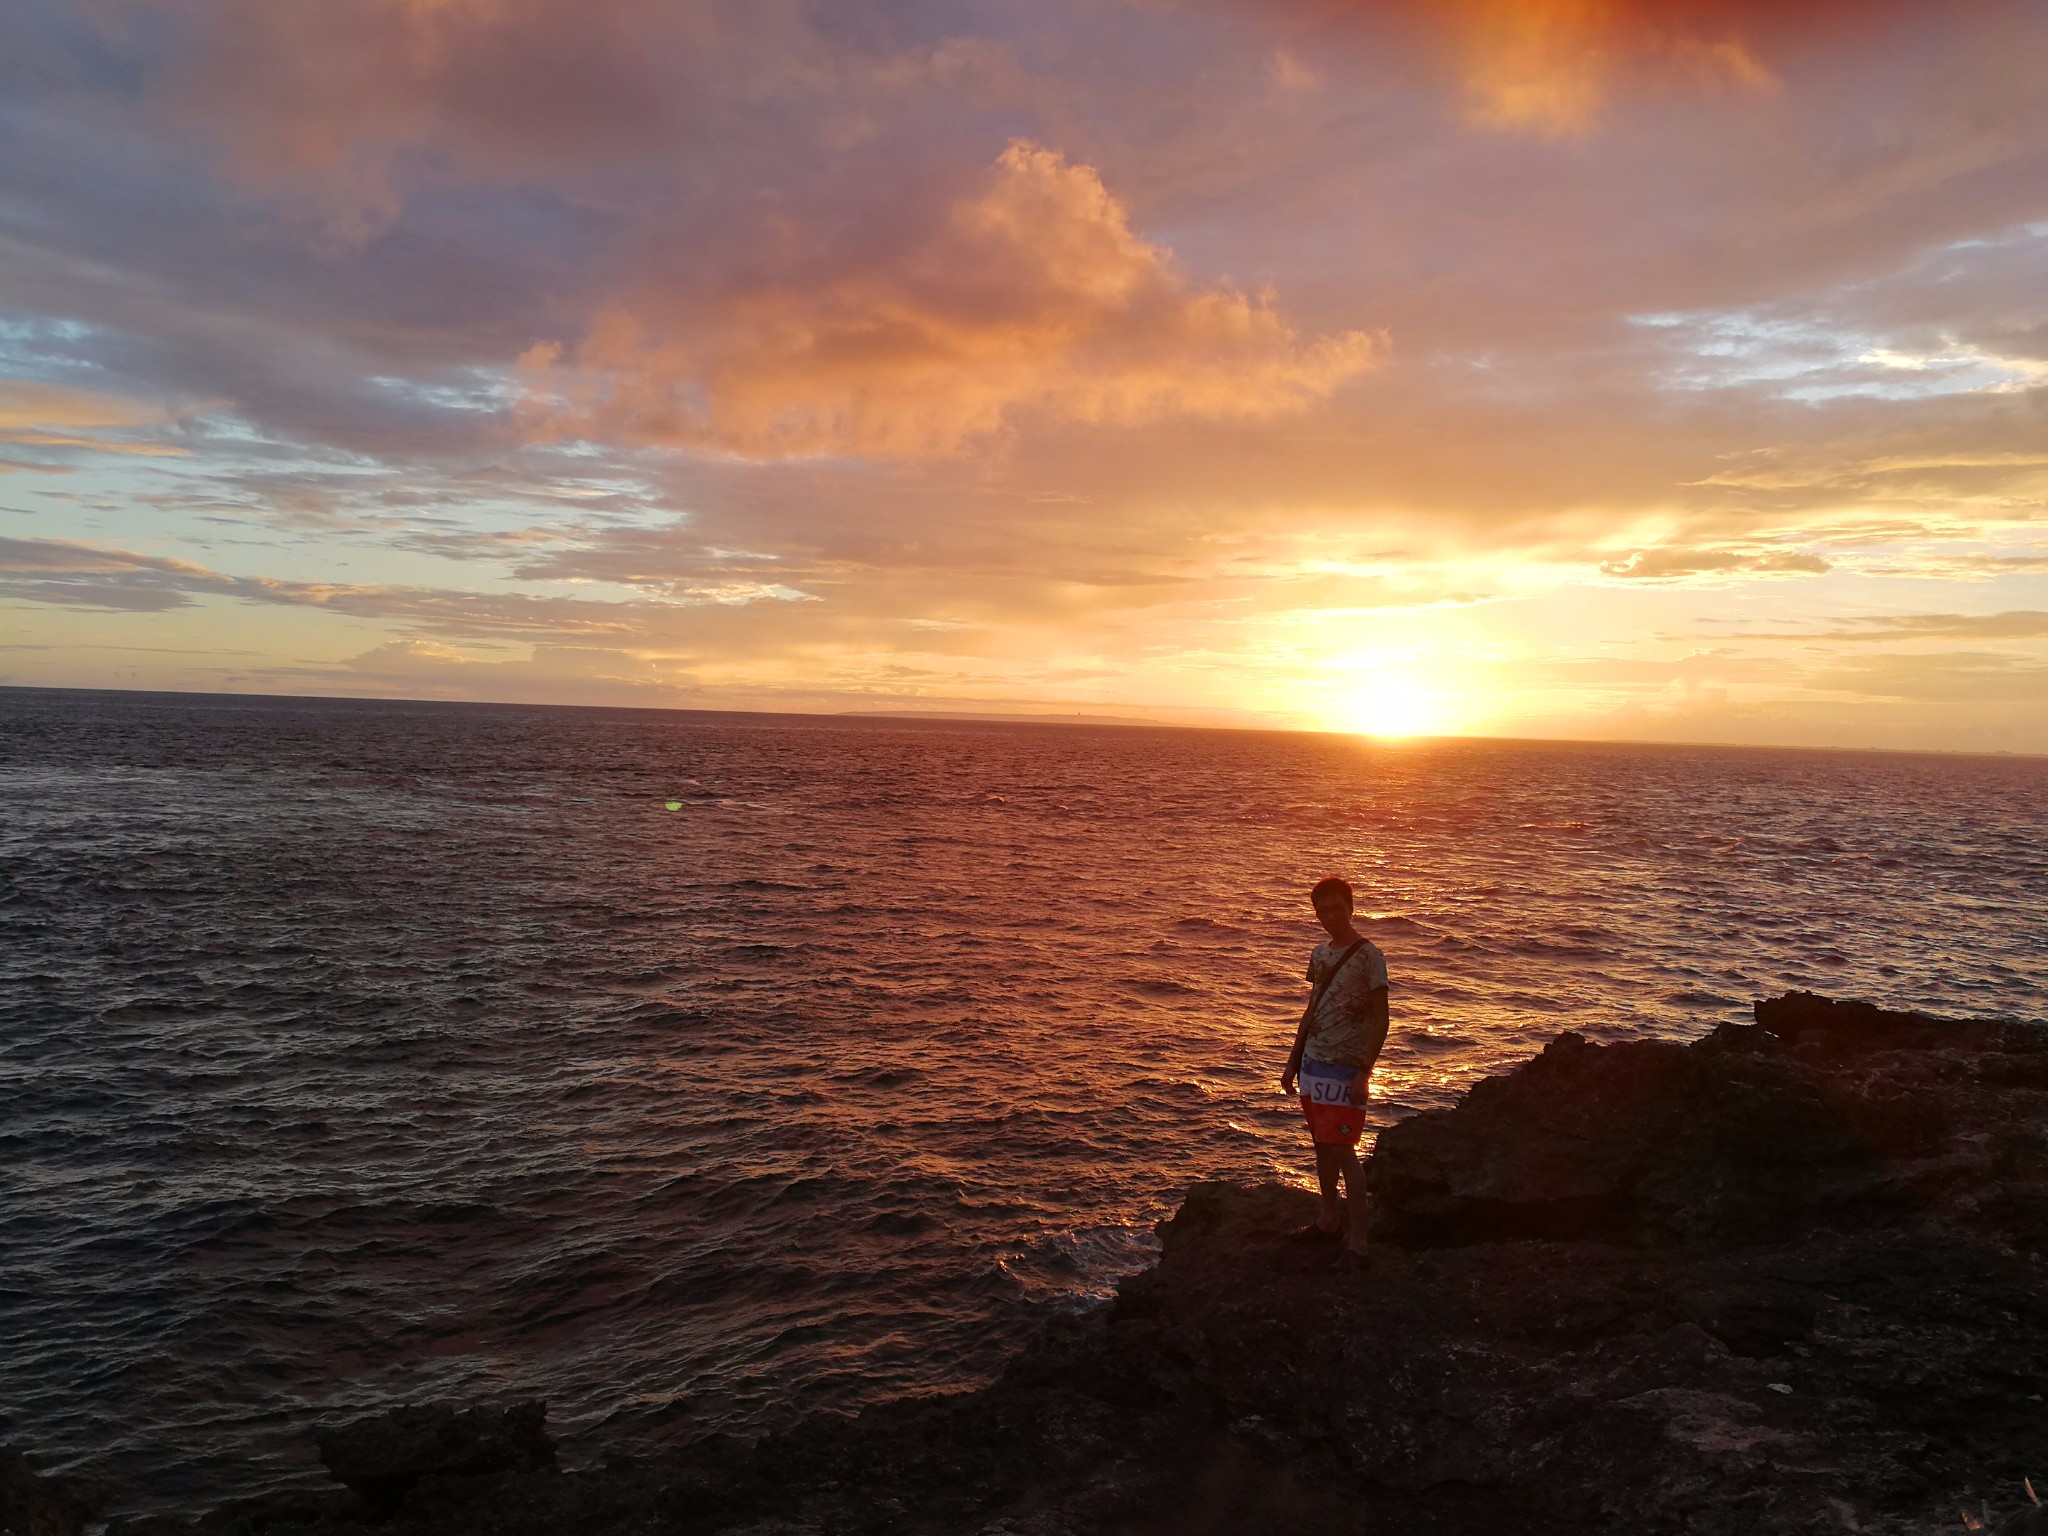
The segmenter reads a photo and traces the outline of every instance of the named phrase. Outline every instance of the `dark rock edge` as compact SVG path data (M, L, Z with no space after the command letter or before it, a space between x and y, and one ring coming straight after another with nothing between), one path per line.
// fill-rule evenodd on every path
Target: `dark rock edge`
M1286 1240L1313 1212L1313 1197L1295 1187L1198 1184L1167 1223L1158 1265L1124 1282L1110 1307L1052 1324L987 1388L807 1423L752 1443L719 1437L582 1472L557 1472L540 1405L406 1408L321 1435L322 1457L346 1490L289 1493L226 1505L194 1520L116 1520L109 1536L454 1536L458 1533L977 1533L981 1536L1194 1532L1450 1532L1919 1533L1987 1526L2048 1536L2048 1517L2026 1505L2021 1478L2048 1468L2048 1026L1939 1019L1791 992L1694 1042L1598 1045L1566 1032L1530 1061L1382 1134L1372 1164L1374 1259L1362 1274L1331 1270L1327 1251ZM0 1455L0 1531L53 1536L80 1531L94 1492Z

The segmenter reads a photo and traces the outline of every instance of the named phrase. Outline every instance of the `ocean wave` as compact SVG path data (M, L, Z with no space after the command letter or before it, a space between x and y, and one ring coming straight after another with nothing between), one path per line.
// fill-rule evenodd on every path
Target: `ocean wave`
M0 1394L47 1448L115 1478L141 1472L169 1505L317 1475L291 1448L303 1427L338 1410L482 1386L548 1396L577 1456L615 1433L742 1432L986 1378L1049 1309L1087 1305L1152 1254L1151 1226L1195 1179L1308 1175L1298 1109L1275 1084L1303 999L1313 879L1348 872L1392 972L1395 1030L1374 1089L1373 1124L1454 1100L1470 1082L1569 1026L1601 1039L1697 1034L1762 993L1802 983L1961 1014L2032 1011L2048 982L2043 765L1846 756L1495 745L1333 755L1313 737L743 722L682 715L6 692L0 754L9 880L0 897L0 1295Z

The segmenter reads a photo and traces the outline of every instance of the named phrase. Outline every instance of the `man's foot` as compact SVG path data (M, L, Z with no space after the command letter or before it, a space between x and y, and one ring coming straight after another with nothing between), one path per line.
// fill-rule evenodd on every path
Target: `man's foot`
M1299 1228L1288 1234L1288 1241L1306 1244L1318 1244L1338 1241L1342 1230L1340 1226L1324 1227L1318 1223L1313 1222Z
M1370 1266L1371 1260L1369 1250L1345 1246L1332 1262L1332 1269L1340 1273L1358 1274L1364 1271Z

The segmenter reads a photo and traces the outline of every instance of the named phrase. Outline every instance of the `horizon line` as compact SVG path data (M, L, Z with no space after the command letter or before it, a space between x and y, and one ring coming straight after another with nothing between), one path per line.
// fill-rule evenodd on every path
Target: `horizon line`
M1820 746L1712 740L1667 740L1621 737L1561 737L1425 733L1396 737L1287 725L1190 724L1071 711L1056 714L932 709L775 710L762 708L508 700L424 698L405 695L235 692L194 689L153 689L0 682L0 693L106 694L139 697L220 699L586 711L756 716L779 719L915 724L1036 725L1085 730L1149 730L1328 737L1394 749L1451 743L1577 747L1625 747L1758 752L1846 754L2048 762L2048 753L2005 749L1964 750L1894 746Z

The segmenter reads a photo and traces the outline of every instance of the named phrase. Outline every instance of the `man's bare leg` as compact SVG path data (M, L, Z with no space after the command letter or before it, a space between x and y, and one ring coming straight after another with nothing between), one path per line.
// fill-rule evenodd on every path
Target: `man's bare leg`
M1342 1175L1349 1217L1345 1245L1348 1250L1362 1254L1367 1248L1367 1207L1363 1166L1354 1147L1344 1146L1330 1149L1339 1155L1335 1160Z
M1339 1192L1339 1182L1344 1166L1343 1159L1348 1156L1354 1169L1357 1165L1355 1152L1350 1148L1317 1144L1314 1149L1322 1204L1317 1223L1318 1229L1335 1234L1343 1229L1343 1207Z

